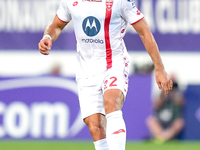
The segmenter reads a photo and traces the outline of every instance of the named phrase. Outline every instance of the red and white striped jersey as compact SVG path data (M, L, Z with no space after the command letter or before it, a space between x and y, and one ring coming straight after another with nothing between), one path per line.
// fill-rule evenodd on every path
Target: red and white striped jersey
M86 67L89 69L96 70L91 67L95 64L95 60L105 60L105 63L97 65L101 65L106 69L112 68L113 58L127 53L123 40L126 30L127 24L134 24L140 20L144 17L142 13L137 9L133 0L61 0L59 8L57 12L57 15L60 20L64 22L70 22L72 19L77 42L77 51L79 54L79 62L81 62L83 69ZM88 66L93 65L90 67Z

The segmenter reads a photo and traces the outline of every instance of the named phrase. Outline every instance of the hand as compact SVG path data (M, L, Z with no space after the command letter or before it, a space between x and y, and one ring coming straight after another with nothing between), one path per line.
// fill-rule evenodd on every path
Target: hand
M165 95L166 97L171 89L172 91L173 85L173 83L169 76L165 71L166 70L160 70L155 72L156 74L156 83L157 83L160 90L163 91L163 87L164 89Z
M41 53L45 55L48 55L49 54L48 50L50 50L52 46L52 42L50 38L46 37L47 38L43 38L42 41L41 39L38 45L40 52Z

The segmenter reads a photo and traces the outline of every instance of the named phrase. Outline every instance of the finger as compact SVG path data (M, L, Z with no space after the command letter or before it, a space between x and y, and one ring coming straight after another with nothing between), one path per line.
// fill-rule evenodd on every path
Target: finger
M47 48L41 41L38 45L40 52L46 51L47 49Z
M40 50L40 54L41 53L45 55L48 55L49 54L48 50L47 50L43 48L41 48Z
M50 54L49 53L48 51L44 49L40 49L40 53L46 55Z
M173 86L173 83L170 79L167 84L167 87L169 91L172 90Z
M40 43L39 45L39 50L42 51L46 51L48 49L42 46L41 45Z
M43 42L45 46L48 50L50 50L52 46L52 43L50 39L43 39Z
M171 91L173 87L173 83L171 79L170 81L170 87Z
M160 82L157 82L158 87L162 92L163 90L163 88Z
M48 45L45 41L41 41L40 43L40 47L43 49L48 50L49 48L48 49Z
M50 50L52 46L52 43L49 39L47 43L48 50Z
M50 39L42 39L40 42L40 46L45 49L48 50L50 50L52 46L52 43Z
M40 53L46 55L50 54L49 53L48 51L44 49L40 49Z
M41 54L47 55L50 53L47 51L51 49L51 46L49 47L47 46L48 44L48 41L46 45L45 43L45 40L41 40L39 44L38 43L39 49ZM49 45L52 45L50 41L50 44Z
M164 85L165 96L167 96L169 92L171 89L169 82Z
M41 54L45 55L49 55L50 53L46 51L47 52L41 52Z
M169 80L166 85L168 91L172 90L171 89L170 80Z
M169 90L167 89L165 89L165 96L167 96L169 92Z

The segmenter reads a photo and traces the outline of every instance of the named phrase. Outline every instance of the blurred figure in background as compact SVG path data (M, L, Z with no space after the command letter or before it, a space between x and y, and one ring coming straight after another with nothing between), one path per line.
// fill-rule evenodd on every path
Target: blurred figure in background
M140 65L142 64L138 65L140 64L135 64L133 65L134 69L134 73L137 74L151 74L154 70L154 64L151 62L149 62L145 64Z
M154 139L154 142L160 144L164 142L177 137L178 135L182 130L184 126L184 119L182 115L182 109L184 105L184 100L183 93L179 89L178 84L175 78L175 76L172 76L173 84L173 88L171 92L169 93L167 97L164 94L164 92L161 93L158 99L153 102L153 115L148 118L147 121L147 125Z
M61 65L57 63L53 65L51 69L49 74L52 76L61 76Z

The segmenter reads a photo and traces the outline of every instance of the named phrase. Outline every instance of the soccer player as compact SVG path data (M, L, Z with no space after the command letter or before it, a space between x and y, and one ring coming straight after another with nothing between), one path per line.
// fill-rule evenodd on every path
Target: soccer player
M165 96L172 88L172 82L165 70L161 59L157 45L152 34L151 33L142 13L137 8L133 0L61 0L59 8L53 21L46 29L43 37L39 44L39 49L42 54L47 55L52 46L52 42L56 40L65 26L71 21L73 22L77 43L77 58L79 66L77 70L76 79L78 85L79 101L83 120L87 125L93 138L94 144L96 150L124 150L126 141L126 128L121 109L128 90L128 77L129 57L123 40L126 30L127 24L131 24L139 35L155 66L156 80L159 88L165 91Z
M147 118L147 125L152 135L153 141L154 142L158 144L161 144L169 140L176 139L179 135L183 129L185 124L185 121L183 117L184 98L183 93L179 88L178 82L177 82L175 77L174 74L171 78L173 82L173 88L171 92L169 93L167 97L165 97L163 92L161 93L160 94L158 98L153 102L153 114Z

